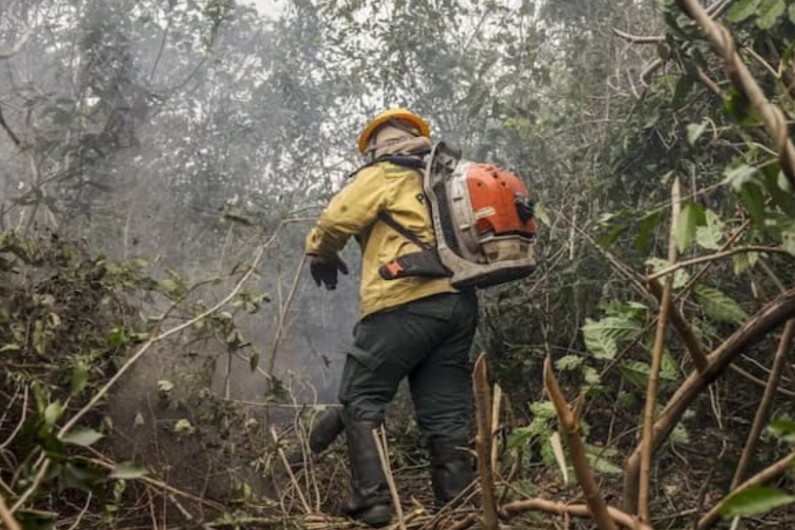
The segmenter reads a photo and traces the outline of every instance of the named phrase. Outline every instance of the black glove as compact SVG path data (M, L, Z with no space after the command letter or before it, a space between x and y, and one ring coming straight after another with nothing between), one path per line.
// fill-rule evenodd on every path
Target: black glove
M313 279L318 287L323 283L327 290L335 290L337 285L338 271L346 275L348 274L348 268L344 261L336 254L330 257L313 256L310 265L310 271Z

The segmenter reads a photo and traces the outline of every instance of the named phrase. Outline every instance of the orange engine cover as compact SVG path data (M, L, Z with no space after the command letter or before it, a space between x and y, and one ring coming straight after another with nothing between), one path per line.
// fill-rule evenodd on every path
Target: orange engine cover
M529 201L530 195L522 181L515 175L509 171L503 170L489 164L472 164L467 173L467 185L478 231L482 235L492 232L495 236L513 234L531 237L536 233L536 226L532 216L524 222L520 216L516 199Z

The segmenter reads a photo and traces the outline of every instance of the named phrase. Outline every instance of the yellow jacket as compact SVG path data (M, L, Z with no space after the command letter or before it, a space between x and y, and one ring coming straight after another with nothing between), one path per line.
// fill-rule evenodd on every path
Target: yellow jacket
M403 255L420 250L417 246L378 219L379 212L387 211L393 219L418 235L422 241L436 244L429 211L423 191L421 172L388 162L383 162L362 170L332 199L307 237L306 253L311 255L332 256L343 248L350 237L355 236L363 251L360 293L360 314L362 318L376 312L395 308L414 300L436 294L455 291L447 278L435 279L412 277L390 280L382 279L378 271L379 267Z

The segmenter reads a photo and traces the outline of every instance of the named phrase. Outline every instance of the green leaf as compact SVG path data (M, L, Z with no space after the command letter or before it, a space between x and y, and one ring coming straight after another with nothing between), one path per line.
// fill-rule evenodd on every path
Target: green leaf
M682 74L676 84L673 97L671 104L674 110L678 110L684 106L686 98L694 86L694 81L689 75Z
M795 421L784 419L780 419L773 422L768 426L768 430L776 437L790 443L795 442Z
M75 364L72 370L71 385L71 390L73 395L79 394L84 390L88 380L89 370L88 364L82 360L78 360Z
M744 252L733 255L733 264L734 274L738 276L753 267L758 261L759 257L759 253L755 252Z
M795 4L791 4L788 10L789 21L790 20L794 25L795 23Z
M714 320L733 323L739 323L745 321L748 317L747 313L740 307L738 303L717 289L703 285L697 285L695 288L696 297L707 315Z
M741 22L756 14L758 8L762 0L742 0L735 3L729 10L726 17L729 22L736 23Z
M724 224L715 212L711 210L705 210L705 226L698 226L696 234L696 240L699 246L705 249L712 250L719 250L721 247L721 241L723 237Z
M690 274L684 269L680 269L674 272L674 279L673 288L678 289L686 285L690 278ZM658 272L668 267L668 263L666 260L659 258L649 258L644 262L647 266L651 267L652 273Z
M586 455L589 462L595 471L600 473L618 475L623 474L624 470L610 461L608 457L616 456L615 451L608 448L604 448L588 445L586 445Z
M125 462L117 465L111 473L110 478L121 480L129 480L142 478L148 475L148 470L142 465L131 462Z
M584 358L580 356L576 355L567 355L555 361L555 366L558 370L563 371L569 371L577 369L583 362Z
M703 208L698 204L692 201L688 201L683 207L678 220L675 234L676 244L680 253L684 253L688 249L695 237L698 225L703 223L705 216Z
M795 496L788 495L778 489L762 486L750 486L739 491L731 495L726 501L721 509L721 514L726 518L764 514L769 512L776 508L795 503Z
M8 352L10 351L12 352L19 351L23 348L19 345L14 343L8 343L1 347L0 348L0 353Z
M551 226L550 218L547 212L540 202L535 204L533 208L534 210L534 217L544 225L548 227Z
M649 241L649 237L654 229L656 228L662 216L660 211L648 215L642 218L639 224L639 233L634 242L635 249L644 250L648 245Z
M62 441L67 444L76 445L82 447L89 447L102 438L104 435L90 428L74 428L62 437Z
M764 3L758 11L759 17L756 23L759 28L763 30L771 29L786 12L786 5L784 0L764 0Z
M687 126L687 138L688 142L691 146L695 145L697 141L704 132L709 124L709 120L705 120L697 124L694 123Z
M253 351L249 358L249 367L252 372L256 370L259 365L260 357L260 353L257 351Z
M48 431L50 430L61 416L64 410L64 408L60 401L54 401L56 402L49 403L44 411L44 415L45 425Z
M637 323L625 318L615 317L608 317L599 321L595 321L591 319L586 319L586 323L582 328L585 344L589 351L598 359L612 359L617 353L617 340L632 338L640 329Z

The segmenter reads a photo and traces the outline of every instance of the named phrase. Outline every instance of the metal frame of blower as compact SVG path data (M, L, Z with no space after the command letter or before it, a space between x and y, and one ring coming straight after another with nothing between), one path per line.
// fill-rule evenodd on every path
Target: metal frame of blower
M486 287L524 278L534 271L536 263L531 241L527 241L529 255L525 258L488 263L484 252L477 247L479 235L465 180L458 178L467 171L469 163L461 161L460 152L440 141L433 148L423 175L423 187L430 203L433 226L437 242L437 251L442 264L452 272L451 283L455 288Z

